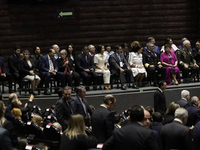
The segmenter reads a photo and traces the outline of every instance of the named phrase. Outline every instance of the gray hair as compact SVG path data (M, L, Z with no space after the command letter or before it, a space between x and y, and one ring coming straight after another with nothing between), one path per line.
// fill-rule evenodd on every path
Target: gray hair
M67 55L67 51L64 49L63 48L60 52L60 54L64 54Z
M57 44L53 44L52 47L53 50L56 46L59 46Z
M185 45L191 42L189 40L185 40L184 42L183 40L183 45Z
M151 45L152 44L154 44L150 42L146 44L147 47Z
M184 40L189 40L185 37L183 39L182 37L182 42L186 41Z
M181 98L185 98L187 95L190 95L190 92L187 90L182 90L181 94Z
M94 47L95 46L90 44L88 47L90 49Z
M191 104L195 104L198 100L198 97L197 96L193 96L191 99Z
M177 108L174 114L175 118L179 118L180 119L185 118L183 117L188 116L188 111L184 108Z
M23 54L26 53L27 55L31 55L30 54L29 50L25 50L24 49Z
M85 86L79 85L81 86L76 87L76 93L79 94L77 93L82 92L82 89L85 89Z

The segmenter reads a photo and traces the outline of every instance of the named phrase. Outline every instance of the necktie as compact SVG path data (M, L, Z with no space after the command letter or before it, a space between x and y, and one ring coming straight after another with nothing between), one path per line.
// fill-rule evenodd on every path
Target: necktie
M82 100L82 104L84 111L86 115L86 119L87 117L87 113L85 103L84 99L80 99Z
M87 59L87 54L85 57L86 62L88 62Z
M54 69L53 63L51 58L50 60L49 58L50 67L50 71L53 71Z
M66 102L70 110L71 114L74 114L73 109L72 111L71 105L69 101Z

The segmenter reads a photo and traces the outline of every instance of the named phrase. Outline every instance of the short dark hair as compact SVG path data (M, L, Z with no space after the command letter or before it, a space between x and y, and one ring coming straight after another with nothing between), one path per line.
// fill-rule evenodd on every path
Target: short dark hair
M127 47L130 46L126 43L124 43L120 46L123 48L125 48L127 45Z
M79 85L81 86L76 87L76 93L79 94L77 93L82 92L82 89L85 89L85 86Z
M89 50L88 46L84 46L83 50Z
M138 52L142 47L139 45L135 47L131 50L134 52Z
M107 47L111 47L112 48L111 44L109 43L108 42L105 46L105 50Z
M18 46L16 46L13 48L15 52L17 49L20 49L20 46L16 45Z
M161 113L159 112L155 112L152 116L154 122L162 122L162 120L163 118Z
M38 47L40 46L34 46L33 49L33 51L34 55L37 48Z
M108 105L110 102L113 103L114 103L115 99L113 96L105 96L103 100L103 103Z
M53 50L54 49L49 49L48 53L51 53Z
M66 90L71 90L71 87L67 86L66 85L63 89L63 91Z
M62 97L63 92L63 88L61 88L63 87L59 88L57 93L59 97Z
M101 48L102 50L103 45L99 45L97 48L97 53L101 53Z
M135 105L131 108L130 112L130 116L131 122L136 121L142 122L141 121L143 120L144 116L144 112L143 108L139 105Z
M164 83L167 81L160 81L158 84L158 86L159 88L164 85Z
M121 47L119 45L115 45L115 50L117 50Z

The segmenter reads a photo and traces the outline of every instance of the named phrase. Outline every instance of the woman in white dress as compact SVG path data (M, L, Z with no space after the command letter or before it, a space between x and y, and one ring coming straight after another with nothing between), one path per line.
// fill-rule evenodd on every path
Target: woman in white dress
M105 49L103 45L99 45L97 49L97 53L94 57L95 71L96 72L102 74L103 74L104 86L105 89L110 89L110 72L108 68L107 67L107 57L109 57L105 54L104 53Z
M143 66L142 55L143 48L140 46L135 47L132 51L132 52L129 53L129 57L128 62L130 64L131 68L134 78L136 86L142 86L142 81L145 75L146 77L147 75L147 73L145 67Z

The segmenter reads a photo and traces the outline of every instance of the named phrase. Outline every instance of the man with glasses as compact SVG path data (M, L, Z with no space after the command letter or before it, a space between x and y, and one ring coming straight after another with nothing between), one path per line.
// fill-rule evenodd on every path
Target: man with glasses
M156 86L159 81L164 80L165 82L166 78L166 68L161 65L160 59L159 57L154 50L154 44L152 43L147 43L147 51L144 51L143 54L143 63L147 71L150 81L153 81L154 82L154 86Z

